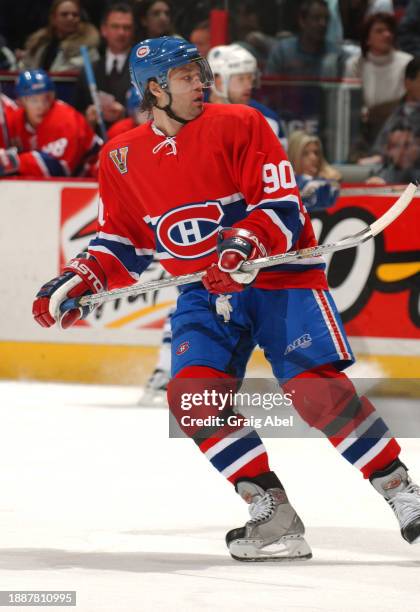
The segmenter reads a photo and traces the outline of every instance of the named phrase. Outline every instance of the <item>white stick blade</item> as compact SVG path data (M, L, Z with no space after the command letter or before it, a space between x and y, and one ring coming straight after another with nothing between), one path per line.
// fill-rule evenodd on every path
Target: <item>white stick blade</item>
M370 226L371 228L372 235L375 236L380 233L398 217L408 206L412 200L417 190L417 186L411 182L406 188L399 198L389 210L379 219Z

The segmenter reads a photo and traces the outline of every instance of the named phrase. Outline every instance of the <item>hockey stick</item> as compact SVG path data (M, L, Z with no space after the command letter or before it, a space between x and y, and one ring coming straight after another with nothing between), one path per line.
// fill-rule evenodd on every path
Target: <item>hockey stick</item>
M320 245L286 253L257 259L242 264L241 270L246 271L266 268L275 265L293 263L300 260L317 257L330 253L358 246L380 233L396 219L401 215L411 202L417 189L416 185L410 183L395 203L379 218L365 229L353 235L344 238L334 243ZM150 291L159 290L167 287L178 286L200 281L206 272L205 270L199 272L177 276L116 289L82 297L69 299L63 302L60 309L63 314L67 311L81 307L98 305L121 297L136 296Z
M83 61L85 73L91 97L97 113L97 120L102 139L106 142L107 138L107 132L102 113L98 92L95 76L93 70L88 51L88 48L83 44L80 49Z

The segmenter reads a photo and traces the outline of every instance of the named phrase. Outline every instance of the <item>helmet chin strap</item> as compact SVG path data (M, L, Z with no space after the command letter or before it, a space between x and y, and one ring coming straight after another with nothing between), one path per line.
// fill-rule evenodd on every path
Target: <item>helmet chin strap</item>
M167 94L169 98L169 102L166 106L162 107L158 106L157 104L155 105L158 109L163 111L172 119L184 125L191 121L180 117L174 113L171 107L172 103L172 96L170 92L166 90L166 94Z

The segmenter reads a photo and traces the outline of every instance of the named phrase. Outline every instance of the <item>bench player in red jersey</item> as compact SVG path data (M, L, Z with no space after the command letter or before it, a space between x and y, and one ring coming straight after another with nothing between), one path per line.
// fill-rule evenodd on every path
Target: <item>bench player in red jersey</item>
M89 174L89 168L95 164L102 141L93 131L83 116L71 106L64 102L55 98L55 90L53 82L44 70L28 70L20 73L17 80L16 89L19 107L6 113L10 141L9 148L3 150L0 156L0 176L17 175L28 177L52 177L81 176Z

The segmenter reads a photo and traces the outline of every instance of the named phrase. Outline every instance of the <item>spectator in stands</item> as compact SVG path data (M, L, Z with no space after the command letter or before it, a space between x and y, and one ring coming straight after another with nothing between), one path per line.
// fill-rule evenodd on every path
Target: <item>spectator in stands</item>
M149 38L154 38L169 35L174 35L174 26L172 20L172 6L169 0L137 0L134 5L134 11L136 27L136 40L143 40Z
M299 7L298 22L299 31L298 35L282 39L273 47L268 59L266 71L270 74L289 75L305 77L330 78L340 78L344 71L346 54L336 45L327 42L326 37L329 19L329 9L325 0L304 0Z
M401 49L413 55L420 56L420 0L410 0L398 27L398 41Z
M396 21L393 15L386 13L378 13L368 16L363 25L361 40L361 56L349 59L346 70L346 77L361 78L364 107L363 106L361 117L362 122L361 139L357 146L356 157L364 156L370 149L386 119L398 104L404 93L404 75L405 69L412 56L395 48Z
M198 48L199 53L202 57L206 57L211 48L210 37L210 26L208 21L199 23L195 26L188 37L191 43L192 43Z
M309 211L313 211L333 207L339 195L339 182L341 178L340 173L327 162L324 156L321 141L317 136L308 134L301 130L296 130L289 136L288 149L288 157L294 170L298 187L304 204Z
M278 24L278 9L276 0L266 0L264 3L259 0L242 0L236 3L235 10L230 21L231 27L231 40L240 44L249 51L256 57L260 69L264 71L267 60L272 48L278 42L276 35Z
M366 182L370 184L405 184L409 182L417 182L420 178L420 134L415 132L410 124L402 121L400 124L395 124L388 134L382 163L372 170L372 175Z
M368 109L381 104L398 101L404 93L404 69L412 57L411 55L395 48L396 22L394 16L388 13L377 13L368 17L364 22L361 37L361 56L349 60L346 69L346 76L362 79L364 102Z
M39 70L21 71L16 84L16 93L20 108L7 111L7 121L10 140L9 148L0 152L0 176L16 174L27 177L81 176L87 173L89 167L95 163L102 142L94 133L83 116L71 106L55 98L55 91L53 83L45 71Z
M389 117L380 131L370 153L374 156L358 160L360 164L366 164L379 163L383 162L389 134L394 128L397 125L405 124L411 126L414 133L420 133L420 57L415 57L406 66L404 82L406 93L397 107Z
M107 128L125 115L125 108L126 96L131 84L128 66L128 54L133 43L134 29L134 18L132 9L127 3L117 3L109 6L103 16L101 27L101 34L106 42L105 55L92 65L102 104L102 110L105 123ZM79 76L75 89L74 98L74 105L80 112L84 113L92 126L96 126L97 122L96 109L93 105L84 70Z
M80 45L87 45L92 62L100 57L97 48L99 44L99 34L97 30L92 24L82 22L80 18L80 0L55 0L50 9L48 26L33 33L28 39L25 45L25 51L22 62L24 68L41 68L48 71L62 72L69 71L78 71L82 66L82 59L80 55Z

